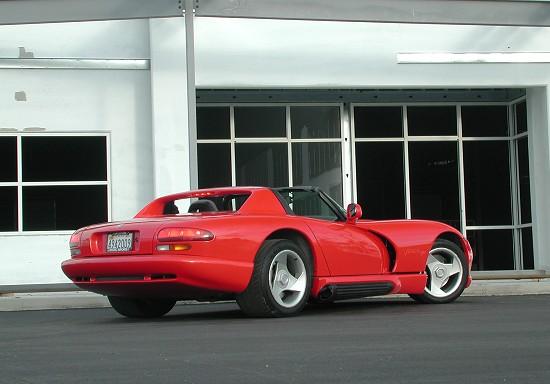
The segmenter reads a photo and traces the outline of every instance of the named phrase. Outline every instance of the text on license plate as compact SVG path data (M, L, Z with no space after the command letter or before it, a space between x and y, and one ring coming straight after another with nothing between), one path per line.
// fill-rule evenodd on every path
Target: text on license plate
M107 239L107 246L106 248L107 252L121 252L128 251L132 250L133 242L133 232L117 232L115 233L109 233Z

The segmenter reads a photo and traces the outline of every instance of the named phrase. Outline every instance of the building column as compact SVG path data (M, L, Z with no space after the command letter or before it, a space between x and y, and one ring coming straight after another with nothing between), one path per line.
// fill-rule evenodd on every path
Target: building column
M187 191L193 187L192 172L197 172L191 168L190 154L190 141L193 137L188 128L194 124L195 99L189 100L188 76L187 69L186 30L184 18L150 19L151 91L154 189L155 197L172 193ZM194 93L194 84L191 85Z
M549 112L550 108L549 91L549 86L543 87L531 88L527 90L527 111L529 135L529 154L530 170L531 202L533 222L534 264L536 269L550 271L550 119Z

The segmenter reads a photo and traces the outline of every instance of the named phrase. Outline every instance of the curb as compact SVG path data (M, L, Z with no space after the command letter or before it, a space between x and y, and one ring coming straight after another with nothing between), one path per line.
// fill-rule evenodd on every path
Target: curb
M85 291L71 291L69 292L44 292L22 293L12 293L0 294L0 312L13 311L48 310L75 309L92 308L102 308L111 307L106 297ZM546 294L550 295L550 278L542 278L540 279L526 279L480 280L474 280L469 288L464 291L463 296L471 297L482 296L513 296ZM389 296L383 296L384 300L389 300L406 297L406 295L393 295ZM182 301L177 304L198 305L206 303L194 301Z

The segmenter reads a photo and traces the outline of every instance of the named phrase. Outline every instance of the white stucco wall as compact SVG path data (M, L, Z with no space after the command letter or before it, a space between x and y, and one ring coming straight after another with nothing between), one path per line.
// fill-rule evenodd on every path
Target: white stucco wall
M0 69L0 128L14 128L21 131L28 127L41 127L46 132L94 132L110 134L111 218L115 220L130 218L153 197L153 191L150 74L148 70L77 70L43 69ZM149 58L149 33L147 21L125 21L0 27L0 58L18 58L20 47L25 47L26 52L33 52L34 57L63 58ZM68 245L69 234L57 234L45 235L0 233L0 285L69 282L60 270L60 262L69 257ZM15 101L14 93L24 91L27 101Z

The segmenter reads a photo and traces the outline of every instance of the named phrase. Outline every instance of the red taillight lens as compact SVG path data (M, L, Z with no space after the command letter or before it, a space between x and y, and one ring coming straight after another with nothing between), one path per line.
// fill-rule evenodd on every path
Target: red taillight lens
M70 240L69 245L71 253L71 256L75 256L80 254L80 250L81 238L82 233L80 232L76 232L71 236Z
M165 228L159 232L158 237L158 242L200 241L208 241L213 239L214 235L210 232L206 230L199 229L193 228Z

